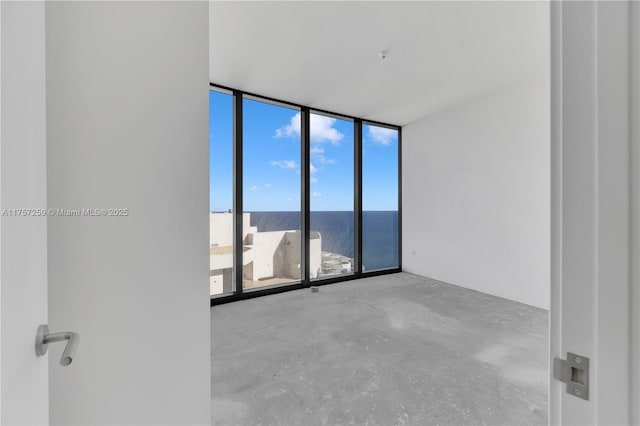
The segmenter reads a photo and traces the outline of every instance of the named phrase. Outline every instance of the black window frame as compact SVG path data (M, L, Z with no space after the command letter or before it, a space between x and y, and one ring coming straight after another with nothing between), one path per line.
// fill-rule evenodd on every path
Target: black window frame
M306 288L344 282L370 277L398 273L402 271L402 126L370 120L316 108L232 88L211 82L208 89L232 95L233 115L233 204L232 211L234 216L233 257L234 292L210 296L210 306ZM243 103L244 98L297 109L301 112L301 230L303 239L301 256L303 268L300 280L277 286L253 289L248 291L243 288L243 267L236 267L242 264L243 246L242 236L243 230ZM354 127L354 273L311 280L309 271L310 229L310 114L318 114L353 121ZM398 262L396 267L366 271L362 269L362 132L364 124L396 130L398 134Z

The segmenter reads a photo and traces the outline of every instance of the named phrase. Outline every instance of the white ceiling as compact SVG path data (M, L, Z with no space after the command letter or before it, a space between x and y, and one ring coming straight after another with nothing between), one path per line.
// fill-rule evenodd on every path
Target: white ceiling
M340 2L270 2L229 2L213 1L211 8L211 81L238 89L322 109L392 124L403 125L473 98L499 91L527 80L549 76L549 7L547 2L485 1L457 2L398 2L394 1ZM377 53L383 49L389 52L383 67Z

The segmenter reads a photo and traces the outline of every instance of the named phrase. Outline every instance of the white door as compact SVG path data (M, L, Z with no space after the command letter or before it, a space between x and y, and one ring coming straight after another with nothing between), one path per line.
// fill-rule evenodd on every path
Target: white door
M45 72L44 4L35 2L2 2L0 4L0 76L1 80L0 89L0 209L2 213L0 220L0 325L0 382L0 424L46 424L48 420L48 366L46 357L40 358L35 357L35 333L39 325L47 322L47 284L46 217L22 209L46 207L45 94Z
M201 2L46 2L47 76L47 135L48 207L70 210L79 216L48 218L49 322L52 330L70 330L80 333L80 344L74 364L68 368L55 367L61 348L50 349L51 424L210 424L210 320L208 264L208 89L208 2Z
M1 253L1 418L2 424L210 424L210 359L208 258L208 2L0 2L2 46L2 77L1 205L3 209L46 208L68 211L44 218L3 216L0 223ZM49 323L51 331L77 331L81 338L73 363L66 368L58 365L63 344L50 344L47 357L35 357L34 342L38 324Z
M551 357L565 358L567 351L590 358L589 399L585 400L565 392L565 384L555 380L551 382L551 423L585 425L628 424L639 421L637 410L633 414L631 392L637 392L637 371L630 373L631 365L632 332L638 328L630 316L637 313L637 275L630 272L638 266L637 250L632 256L632 243L637 247L637 218L631 215L632 210L637 215L637 180L637 133L632 133L632 123L637 124L637 76L638 43L631 38L632 30L637 31L637 19L630 20L631 13L637 6L627 2L552 2L552 296L551 319Z

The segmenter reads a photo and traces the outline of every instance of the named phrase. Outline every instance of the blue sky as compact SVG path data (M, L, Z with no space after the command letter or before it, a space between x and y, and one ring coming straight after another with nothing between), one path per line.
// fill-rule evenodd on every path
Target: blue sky
M300 211L300 165L301 147L299 111L252 100L244 99L243 104L244 113L243 180L244 211ZM353 125L350 121L312 114L311 122L311 211L330 211L353 210ZM373 126L365 125L363 129L363 210L397 210L397 131ZM226 211L232 207L232 99L231 95L210 91L210 210L215 211Z

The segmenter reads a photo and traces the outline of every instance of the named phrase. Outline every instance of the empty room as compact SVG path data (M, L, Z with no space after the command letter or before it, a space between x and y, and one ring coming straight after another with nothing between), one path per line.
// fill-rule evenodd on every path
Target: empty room
M546 2L243 2L211 4L210 77L210 290L212 298L212 424L301 424L544 424L548 423L550 256L550 10Z
M1 425L563 425L640 425L640 1L608 1L24 1L1 0L0 11L0 419Z

